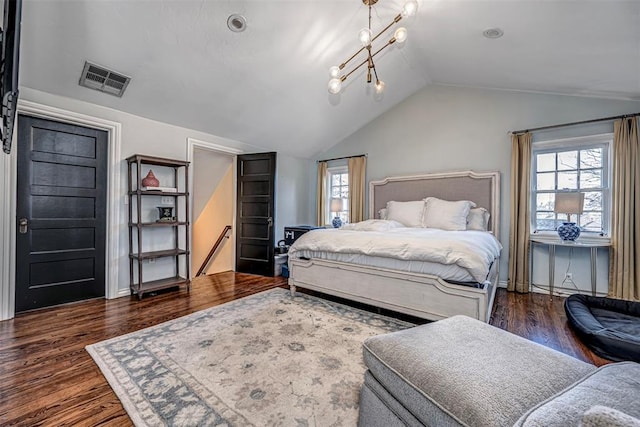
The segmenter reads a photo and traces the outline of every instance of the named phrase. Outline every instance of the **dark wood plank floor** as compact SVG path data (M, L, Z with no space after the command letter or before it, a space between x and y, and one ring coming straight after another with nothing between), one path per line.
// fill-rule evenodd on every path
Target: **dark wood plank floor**
M54 426L71 425L132 425L119 401L84 347L90 344L164 322L190 313L275 287L286 285L286 279L263 277L229 272L194 280L190 293L183 289L146 297L141 302L134 298L121 298L114 300L95 300L22 314L11 320L0 322L0 425L50 425ZM596 365L607 363L582 346L567 326L562 305L563 299L557 297L551 302L548 296L539 294L517 295L499 288L491 323L497 326Z

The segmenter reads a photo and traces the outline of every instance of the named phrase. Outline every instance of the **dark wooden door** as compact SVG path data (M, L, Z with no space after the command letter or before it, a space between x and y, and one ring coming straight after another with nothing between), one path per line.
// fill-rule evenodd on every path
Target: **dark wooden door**
M98 297L105 296L105 248L106 214L107 158L107 132L43 119L20 115L18 121L18 142L16 270L16 312Z
M267 276L274 276L274 234L273 230L274 216L276 152L255 154L239 155L237 159L237 215L236 222L237 226L236 243L236 271Z

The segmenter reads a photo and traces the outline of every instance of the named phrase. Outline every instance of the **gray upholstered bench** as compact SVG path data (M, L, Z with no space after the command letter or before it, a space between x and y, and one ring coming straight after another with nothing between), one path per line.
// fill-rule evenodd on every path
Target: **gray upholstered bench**
M359 426L375 426L510 426L515 424L525 426L578 425L584 413L596 405L604 405L635 417L640 417L640 364L624 363L609 365L600 369L571 357L473 319L461 315L405 330L368 339L364 346L364 360L368 368L361 392ZM620 386L612 388L612 382ZM605 392L611 397L602 397Z

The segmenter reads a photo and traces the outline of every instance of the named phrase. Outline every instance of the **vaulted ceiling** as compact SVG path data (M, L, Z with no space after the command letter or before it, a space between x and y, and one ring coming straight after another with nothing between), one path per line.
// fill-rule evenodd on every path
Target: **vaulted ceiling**
M410 34L404 45L395 44L375 57L377 71L387 87L382 99L376 99L362 69L348 78L339 96L327 92L328 68L345 60L359 48L356 32L367 25L367 9L361 0L124 0L24 0L20 85L97 104L171 124L182 126L300 157L310 157L324 151L430 83L623 99L640 100L640 1L535 0L419 0L418 14L401 21ZM122 99L78 86L78 80L86 59L133 77ZM405 0L379 0L374 7L372 26L374 32L386 26L401 9ZM236 13L245 16L248 25L244 32L231 32L227 27L227 17ZM499 27L505 34L496 40L483 37L483 30Z

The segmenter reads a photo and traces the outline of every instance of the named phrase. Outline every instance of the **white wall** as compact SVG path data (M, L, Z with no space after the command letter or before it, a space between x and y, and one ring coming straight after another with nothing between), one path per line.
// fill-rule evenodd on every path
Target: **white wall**
M193 164L191 165L193 173L193 186L192 190L193 206L193 210L192 214L194 219L198 218L204 208L208 203L218 185L227 172L229 168L233 163L234 156L196 148L194 152ZM232 196L229 203L236 203Z
M609 100L590 98L441 86L428 86L356 132L328 151L319 155L318 159L368 153L367 181L380 179L388 176L456 170L501 171L501 241L504 248L500 268L500 281L506 281L508 261L510 160L511 152L510 131L636 112L640 111L640 102ZM546 283L546 261L543 247L539 250L541 258L537 258L535 278ZM574 280L581 288L590 289L589 269L574 270ZM566 254L558 253L556 281L561 283L567 262L561 258ZM598 290L606 290L606 266L599 262ZM573 264L583 266L584 255L589 251L575 251ZM315 171L308 176L315 178Z
M275 243L284 238L284 227L303 224L315 224L315 174L311 179L308 171L315 171L316 165L315 161L304 159L297 159L278 153L276 171L276 192Z
M187 137L227 147L238 149L248 153L268 151L264 149L213 135L163 123L104 107L27 88L21 88L21 99L120 123L122 143L121 147L122 171L118 190L121 195L122 203L116 229L108 231L120 233L119 259L110 261L118 264L117 282L121 295L128 295L129 282L128 249L127 208L124 203L127 184L126 164L123 160L133 154L144 154L168 158L187 160ZM301 159L279 154L278 157L276 199L277 214L276 219L276 238L281 239L283 235L283 226L293 222L306 222L309 209L307 174L311 160ZM2 241L8 241L8 230L1 230ZM6 263L8 252L3 250L2 263ZM4 172L6 162L0 162L0 173ZM162 262L156 262L156 268L163 268Z

